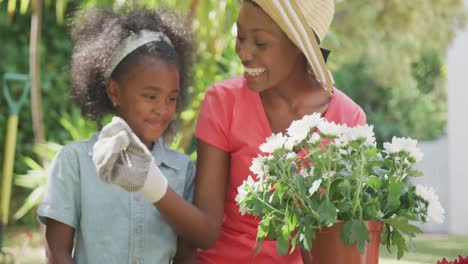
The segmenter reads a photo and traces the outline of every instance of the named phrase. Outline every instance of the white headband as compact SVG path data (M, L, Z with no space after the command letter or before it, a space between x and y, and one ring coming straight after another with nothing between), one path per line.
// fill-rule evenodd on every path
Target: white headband
M142 30L138 32L133 34L132 34L122 41L116 49L113 54L111 58L110 64L105 73L105 78L108 79L113 71L120 62L128 55L133 51L142 46L146 44L151 42L164 41L172 47L173 46L169 38L162 32L157 32L146 30Z

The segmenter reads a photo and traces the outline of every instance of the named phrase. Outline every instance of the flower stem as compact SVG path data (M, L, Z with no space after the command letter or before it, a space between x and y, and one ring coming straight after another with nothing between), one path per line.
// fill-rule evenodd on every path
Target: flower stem
M360 201L361 194L363 181L364 163L365 158L363 148L361 145L360 150L360 161L357 172L357 183L358 185L354 201L353 210L352 209L353 215L354 216L355 214L357 209L359 208L359 219L362 220L362 209Z

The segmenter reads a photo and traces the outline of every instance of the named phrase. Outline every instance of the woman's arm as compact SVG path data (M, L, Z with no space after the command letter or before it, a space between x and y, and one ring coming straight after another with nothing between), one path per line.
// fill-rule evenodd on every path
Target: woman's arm
M309 252L302 250L301 250L303 262L305 264L311 264L312 262L312 257L310 253L311 252Z
M209 248L215 243L218 238L221 228L229 169L229 153L226 152L211 145L199 140L197 148L197 168L195 182L194 205L182 198L169 187L164 197L154 205L159 209L161 214L176 232L180 236L184 238L188 243L194 247L205 249Z
M74 234L75 230L71 227L65 224L52 219L48 218L46 228L45 242L47 261L48 264L71 264L75 263L72 258L72 252L74 240Z

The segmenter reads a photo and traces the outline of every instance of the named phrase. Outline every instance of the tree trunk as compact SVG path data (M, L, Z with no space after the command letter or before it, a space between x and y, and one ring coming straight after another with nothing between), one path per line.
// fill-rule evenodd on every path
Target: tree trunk
M30 40L30 57L29 61L30 67L31 89L31 106L33 126L35 144L44 143L45 139L44 128L40 82L40 41L41 31L42 9L42 0L32 0L31 3L32 10Z
M192 0L189 7L188 17L192 20L196 12L197 7L198 9L199 0Z

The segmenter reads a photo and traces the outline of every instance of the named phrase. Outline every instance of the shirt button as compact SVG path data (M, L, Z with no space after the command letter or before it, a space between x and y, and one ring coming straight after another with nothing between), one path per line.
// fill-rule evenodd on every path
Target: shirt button
M137 226L136 229L136 233L139 234L141 233L141 228L142 230L141 226Z

